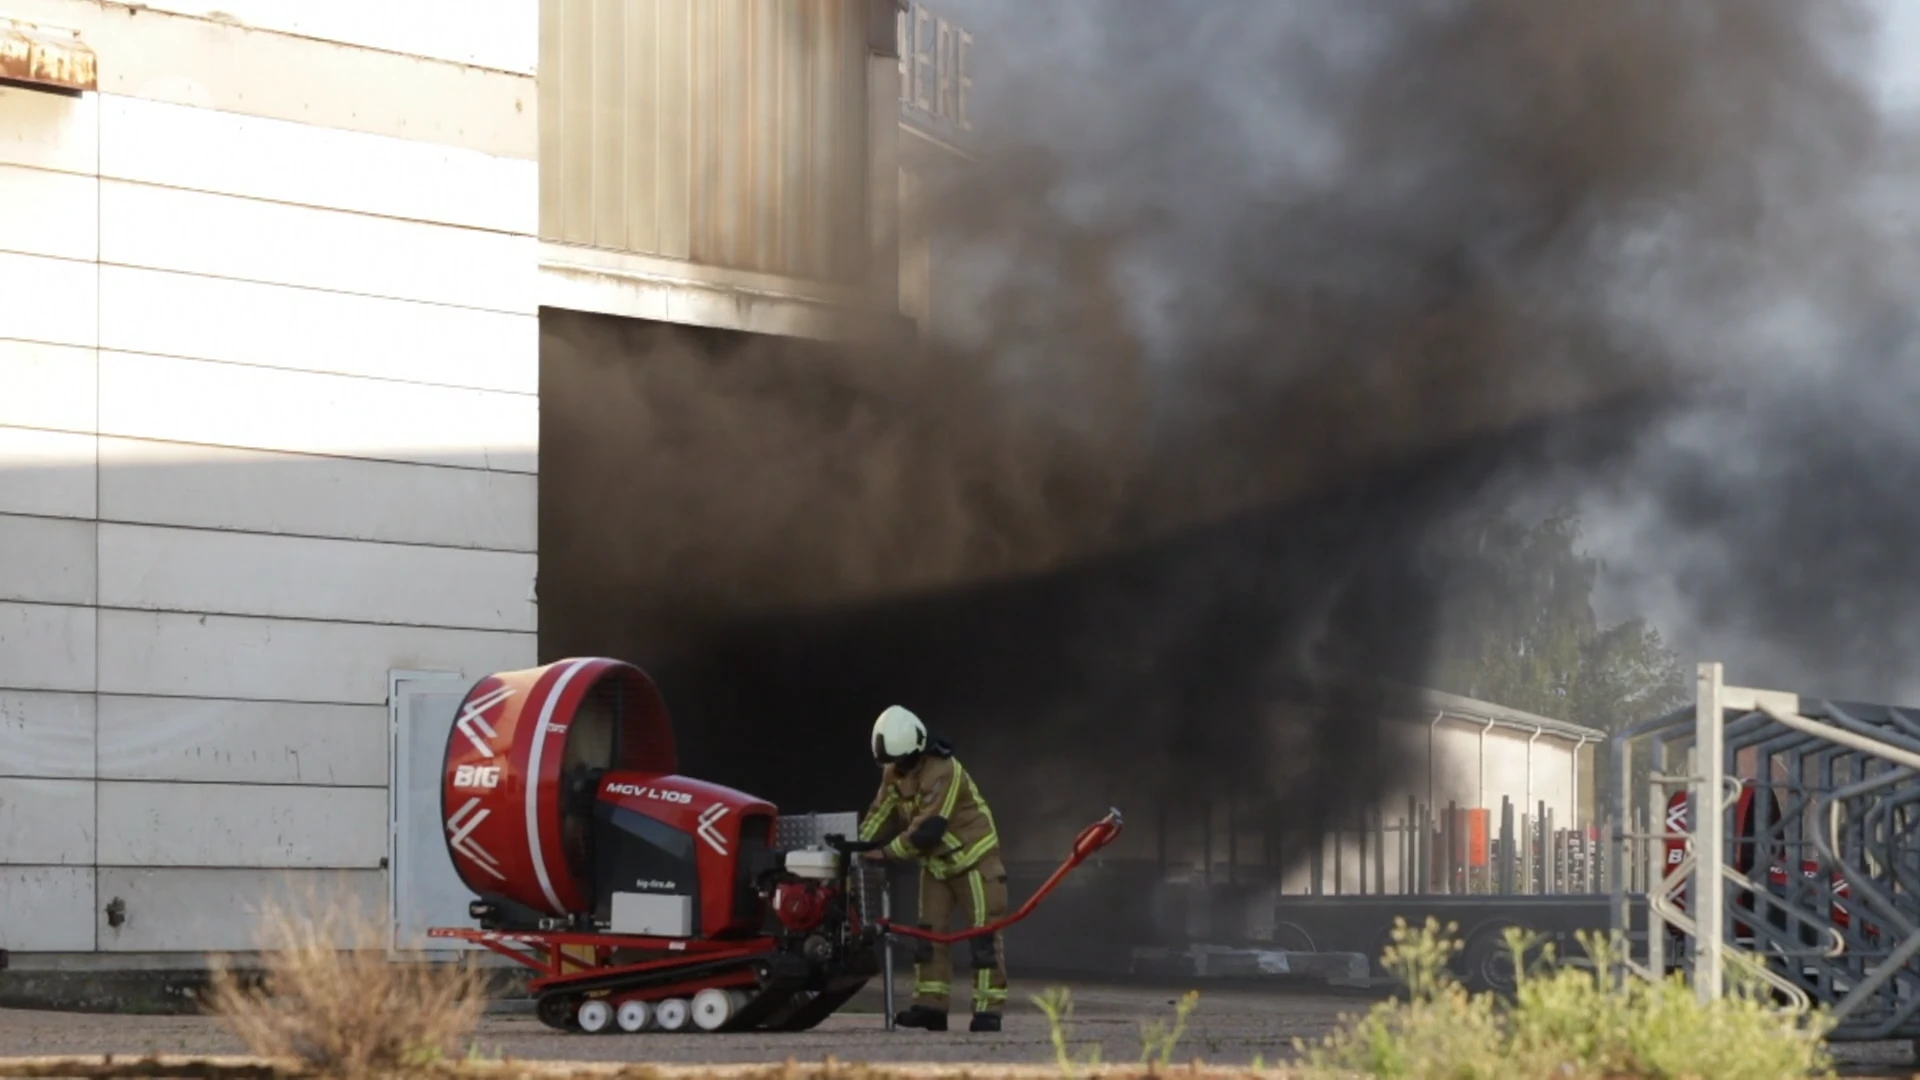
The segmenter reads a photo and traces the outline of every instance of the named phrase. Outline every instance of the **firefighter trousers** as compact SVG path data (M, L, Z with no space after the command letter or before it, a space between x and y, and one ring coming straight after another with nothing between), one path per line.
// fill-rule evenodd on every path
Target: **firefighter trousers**
M922 869L919 891L919 924L924 928L948 933L956 911L964 914L966 926L980 927L1006 915L1008 894L1005 871L997 866L973 868L941 881ZM998 933L959 943L971 954L973 971L972 1006L974 1013L1000 1013L1008 996L1003 935ZM944 1014L949 1010L952 991L951 945L919 941L915 967L915 1004L932 1008Z

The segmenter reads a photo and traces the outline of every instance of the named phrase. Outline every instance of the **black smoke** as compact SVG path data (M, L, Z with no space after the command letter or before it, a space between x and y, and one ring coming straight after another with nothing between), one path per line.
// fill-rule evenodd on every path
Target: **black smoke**
M1775 425L1814 388L1870 370L1846 358L1885 351L1856 334L1812 336L1795 327L1853 325L1868 293L1892 290L1857 196L1890 139L1856 73L1868 37L1844 3L1477 0L974 3L951 5L973 32L979 157L928 178L947 313L932 343L818 346L613 324L587 316L543 316L542 653L624 655L655 671L679 720L689 769L803 807L857 806L873 786L864 731L885 704L909 704L975 758L1010 822L1220 793L1258 798L1281 831L1308 837L1396 788L1405 764L1381 678L1420 682L1433 652L1448 571L1425 554L1459 511L1545 486L1575 493L1630 490L1647 519L1754 574L1783 557L1805 582L1780 596L1783 617L1846 589L1901 583L1915 523L1874 509L1911 474L1876 467L1898 413L1855 425L1816 400L1798 424ZM1891 549L1820 545L1789 506L1803 494L1885 524ZM1720 613L1791 649L1810 626L1794 617L1754 620L1750 604ZM1780 448L1770 467L1722 458L1728 427ZM1677 454L1677 432L1712 416L1717 433ZM1850 440L1794 451L1838 427Z

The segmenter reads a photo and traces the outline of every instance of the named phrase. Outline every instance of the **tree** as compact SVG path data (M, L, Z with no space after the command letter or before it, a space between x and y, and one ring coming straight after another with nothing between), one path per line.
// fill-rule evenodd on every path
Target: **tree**
M1643 617L1603 626L1591 603L1600 565L1580 552L1578 517L1563 509L1531 524L1503 516L1472 518L1443 538L1436 551L1449 613L1429 681L1435 688L1579 724L1611 733L1669 711L1688 701L1691 682L1678 656ZM1602 747L1595 752L1593 780L1603 806L1613 790L1612 754ZM1644 783L1647 762L1635 761L1635 783Z
M1637 617L1598 631L1586 645L1570 697L1569 720L1610 732L1670 711L1688 701L1691 682L1677 654L1667 646L1657 630Z
M1611 732L1671 709L1686 701L1690 686L1683 666L1655 628L1639 617L1604 626L1592 608L1599 563L1579 551L1579 521L1573 513L1561 509L1532 524L1504 516L1476 516L1443 538L1437 551L1447 599L1445 629L1430 679L1437 688Z

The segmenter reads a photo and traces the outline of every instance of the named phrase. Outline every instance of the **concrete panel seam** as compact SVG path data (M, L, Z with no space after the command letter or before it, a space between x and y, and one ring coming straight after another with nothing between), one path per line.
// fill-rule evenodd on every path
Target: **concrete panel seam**
M162 786L187 786L221 788L259 788L329 790L385 791L390 787L385 783L324 783L295 781L247 780L171 779L114 776L71 778L10 777L0 773L0 778L29 779L81 779L102 784Z
M359 290L329 288L320 286L262 280L226 274L217 274L187 269L103 260L95 264L82 260L64 260L82 264L131 270L150 271L222 281L231 281L355 297L399 301L451 309L536 318L537 314L530 303L527 310L511 309L412 297L399 297ZM28 254L28 257L54 259L59 257ZM1 250L0 254L25 254Z
M156 6L134 0L96 0L102 8L119 8L131 15L154 14L282 38L393 56L421 63L445 65L452 68L531 79L537 74L534 66L510 67L481 62L457 60L447 56L413 53L399 48L292 30L245 23L235 17L217 14L201 15L188 11Z
M121 526L188 532L218 533L222 534L411 548L425 548L445 551L508 555L537 555L537 548L491 547L475 544L455 544L335 535L244 527L186 525L110 516L89 515L85 517L5 510L0 510L0 518L25 518L34 520ZM421 468L452 468L445 466L426 466ZM159 609L139 608L130 610L150 611ZM507 473L502 475L523 476L528 474ZM93 605L58 605L63 606L97 606ZM492 471L488 470L457 470L462 471ZM35 601L8 601L27 603Z
M101 351L126 355L185 361L253 370L283 372L395 385L427 387L507 397L538 399L538 390L511 390L421 379L319 370L262 363L115 347L101 347ZM142 441L179 443L175 440L153 439L136 436L111 436ZM490 312L494 309L467 308L462 305L440 305ZM537 316L513 313L516 317L534 320ZM274 453L304 453L300 451L270 451ZM303 288L299 286L284 286L290 288Z
M273 698L238 695L183 694L158 691L124 691L102 690L85 692L103 699L112 698L193 702L213 702L270 705L340 707L361 708L385 704L377 701Z
M103 172L98 179L104 182L158 190L183 192L268 205L283 206L469 232L525 238L534 237L535 233L525 230L499 228L357 209L319 203L255 195L250 195L177 184L135 179ZM32 168L25 166L3 166L13 168Z
M67 429L41 429L28 427L23 430L45 430L59 433L97 435L103 438L127 441L141 441L183 446L203 445L215 449L255 449L264 454L286 455L355 462L367 462L509 476L534 476L538 473L501 468L480 464L468 466L403 458L341 453L330 453L308 450L286 450L256 447L236 447L230 444L199 444L143 436L90 432L74 432ZM5 425L11 427L23 427L20 425Z
M121 605L96 605L27 600L5 600L0 603L25 607L53 608L148 615L201 616L240 619L258 622L292 623L350 627L377 627L429 631L444 631L465 634L486 634L510 637L533 635L536 631L385 621L254 614L245 612L196 610L160 607L133 607ZM169 696L165 695L132 695L137 696ZM15 689L37 689L23 687Z

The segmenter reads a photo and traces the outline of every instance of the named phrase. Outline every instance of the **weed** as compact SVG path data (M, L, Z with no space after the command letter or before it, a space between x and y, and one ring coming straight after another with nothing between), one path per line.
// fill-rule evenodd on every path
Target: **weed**
M1186 1031L1187 1019L1197 1005L1200 996L1198 991L1188 991L1176 1004L1175 1018L1171 1029L1161 1021L1149 1021L1142 1024L1142 1064L1150 1069L1156 1066L1164 1068L1170 1064L1173 1052Z
M1049 1019L1051 1041L1055 1052L1056 1064L1062 1075L1070 1079L1074 1077L1076 1064L1070 1045L1070 1030L1073 1008L1070 989L1064 987L1053 987L1031 999ZM1100 1065L1100 1047L1096 1044L1088 1048L1083 1064L1093 1067Z
M1702 1005L1682 976L1655 983L1633 978L1615 983L1621 952L1616 942L1595 934L1579 937L1591 964L1554 967L1552 945L1540 947L1534 964L1518 962L1535 951L1535 939L1509 931L1505 944L1516 959L1516 990L1510 1005L1489 994L1471 995L1453 978L1448 963L1461 945L1431 918L1418 932L1399 920L1383 963L1408 987L1408 1000L1382 1003L1313 1047L1296 1040L1310 1076L1446 1077L1462 1080L1497 1077L1550 1077L1584 1080L1606 1077L1777 1078L1832 1074L1822 1038L1831 1027L1823 1011L1805 1013L1775 1008L1756 979L1737 979L1723 999Z
M263 976L258 987L219 956L214 958L209 1006L257 1056L293 1061L324 1075L352 1078L439 1065L467 1041L486 1006L484 973L470 963L434 964L412 957L388 958L386 928L352 904L319 898L297 907L272 906L261 913Z

